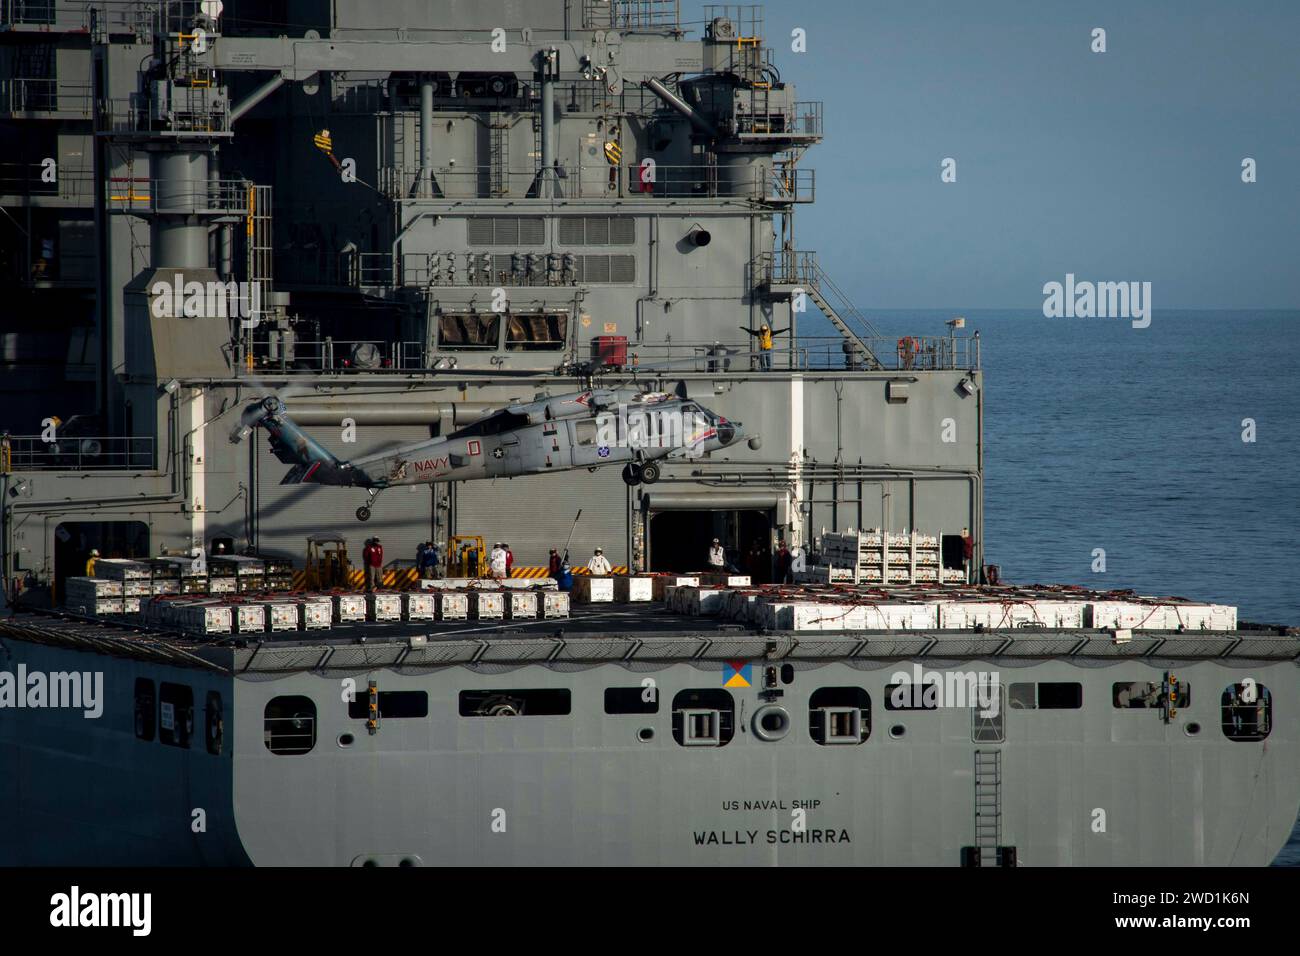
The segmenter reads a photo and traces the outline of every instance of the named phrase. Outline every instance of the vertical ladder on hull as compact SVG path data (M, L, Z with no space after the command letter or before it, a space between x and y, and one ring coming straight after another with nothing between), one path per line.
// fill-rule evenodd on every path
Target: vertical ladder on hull
M978 865L982 867L995 867L999 865L999 849L1001 845L1001 750L976 750L974 755L975 823L975 850L978 855Z

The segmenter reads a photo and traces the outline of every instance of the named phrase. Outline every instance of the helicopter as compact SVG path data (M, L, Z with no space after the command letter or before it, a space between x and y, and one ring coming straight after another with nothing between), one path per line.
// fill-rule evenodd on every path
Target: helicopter
M630 486L655 483L660 478L662 461L698 457L734 445L746 437L741 423L730 421L689 398L684 381L672 393L636 389L591 387L558 396L537 395L532 402L509 405L445 436L386 450L348 461L338 459L292 421L282 400L274 394L246 406L230 441L237 443L257 426L268 432L272 454L291 467L280 484L312 484L364 488L369 498L356 512L358 521L368 521L378 495L389 487L570 471L583 468L593 471L622 463L622 479ZM753 450L762 446L756 435L747 440Z

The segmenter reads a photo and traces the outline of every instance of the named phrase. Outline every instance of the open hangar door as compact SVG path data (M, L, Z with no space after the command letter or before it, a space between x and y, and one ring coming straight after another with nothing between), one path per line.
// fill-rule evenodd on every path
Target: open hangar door
M610 467L591 472L582 470L455 483L453 498L453 533L482 536L489 548L495 541L505 541L513 552L515 567L547 567L550 548L563 549L578 510L583 511L570 543L570 558L575 567L585 566L595 547L601 547L615 569L628 566L629 490L617 468Z
M773 557L778 536L778 497L771 494L666 494L650 492L643 502L646 525L647 570L680 573L696 572L707 569L708 552L713 538L719 538L725 550L729 567L739 573L751 575L756 584L773 580Z

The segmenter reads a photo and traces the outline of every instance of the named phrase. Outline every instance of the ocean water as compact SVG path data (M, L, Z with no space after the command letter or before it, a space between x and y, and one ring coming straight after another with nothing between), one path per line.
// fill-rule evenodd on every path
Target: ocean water
M1135 330L1127 319L1047 319L1039 312L966 311L967 334L979 330L985 376L985 561L1001 565L1004 580L1021 583L1070 583L1234 604L1242 620L1300 626L1300 418L1294 408L1300 393L1300 311L1177 311L1156 311L1148 328ZM942 335L952 311L868 312L867 316L885 335ZM1300 824L1277 864L1300 867ZM1093 572L1095 549L1105 552L1105 572ZM1243 441L1247 418L1254 423L1254 441Z

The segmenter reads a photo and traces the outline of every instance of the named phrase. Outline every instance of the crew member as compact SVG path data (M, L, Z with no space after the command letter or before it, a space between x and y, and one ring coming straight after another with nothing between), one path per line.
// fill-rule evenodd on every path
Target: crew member
M962 528L961 537L963 553L963 565L965 572L966 582L971 584L973 549L973 540L970 535L969 528Z
M363 560L365 575L365 590L369 593L382 585L383 548L379 538L375 537L369 540L363 550Z
M560 577L562 569L562 561L556 549L551 548L549 553L548 570L548 576L558 581Z
M91 549L89 557L85 565L85 577L94 577L95 568L99 553L97 549Z
M587 566L589 571L592 575L610 575L612 568L607 558L603 554L603 550L598 547L594 551L592 558L589 561Z
M426 542L420 557L419 573L421 578L428 579L438 578L439 574L438 570L439 566L438 552L433 542Z
M775 329L771 328L764 322L757 331L741 326L741 330L757 338L760 354L760 369L765 370L772 370L772 363L773 337L789 330L789 328Z
M718 538L715 537L712 541L709 551L708 558L708 563L711 570L718 572L722 572L725 567L725 551Z
M514 557L512 551L507 543L502 543L502 547L505 552L505 575L508 579L512 574L514 562Z
M791 559L791 553L786 544L783 538L778 541L778 549L776 557L776 572L777 580L781 583L791 583L792 580L790 571Z
M490 573L493 579L499 580L506 578L507 568L507 553L502 543L498 542L494 546L489 556L489 563Z

